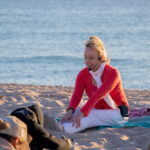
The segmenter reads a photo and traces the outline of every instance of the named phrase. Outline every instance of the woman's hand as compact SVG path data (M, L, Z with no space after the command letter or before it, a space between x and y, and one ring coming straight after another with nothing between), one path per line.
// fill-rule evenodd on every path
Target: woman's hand
M66 113L60 121L62 124L64 123L68 120L72 119L73 115L73 110L71 109L66 112Z
M76 128L80 127L81 118L85 115L80 111L78 111L78 113L70 120L73 122L73 126L77 125L76 126Z

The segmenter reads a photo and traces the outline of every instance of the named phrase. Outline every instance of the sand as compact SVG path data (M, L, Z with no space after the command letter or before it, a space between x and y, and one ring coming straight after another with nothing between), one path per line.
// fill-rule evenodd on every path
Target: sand
M38 104L41 108L44 114L48 113L55 116L60 117L64 114L68 104L73 91L73 87L55 86L28 85L12 84L0 84L0 116L8 114L15 109L24 106L22 107L28 106L32 104ZM48 131L54 135L60 137L62 134L69 138L73 139L72 146L73 144L72 150L146 150L150 139L150 129L146 128L138 127L132 128L117 128L119 129L111 128L107 128L100 130L89 130L83 133L67 134L69 133L56 132L48 129ZM142 108L146 106L150 107L150 90L136 90L130 89L132 90L125 90L125 93L129 102L131 108ZM83 103L87 98L85 93L83 97Z

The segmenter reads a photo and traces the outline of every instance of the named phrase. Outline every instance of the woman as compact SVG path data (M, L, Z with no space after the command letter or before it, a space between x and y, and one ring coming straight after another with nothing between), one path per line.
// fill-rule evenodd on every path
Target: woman
M29 146L27 142L27 127L25 123L20 120L17 117L13 116L8 116L10 115L6 116L0 117L0 150L30 150Z
M63 130L71 133L78 132L90 127L106 125L111 126L119 124L125 121L124 118L128 116L129 106L122 87L121 78L119 73L117 69L109 65L105 49L102 42L99 38L95 36L90 36L85 45L84 55L84 59L86 68L82 69L77 76L76 81L74 92L71 99L65 115L61 118L61 124L58 124L54 118L51 118L51 122L54 122L52 128L56 130ZM89 98L83 107L77 109L82 97L84 90Z
M71 148L71 143L70 139L66 138L63 136L60 138L58 138L49 134L43 126L43 115L42 111L38 105L34 105L27 107L23 107L15 109L11 114L13 116L14 116L18 118L26 124L28 129L28 134L31 136L30 141L30 146L31 150L42 150L45 148L55 150L70 150Z

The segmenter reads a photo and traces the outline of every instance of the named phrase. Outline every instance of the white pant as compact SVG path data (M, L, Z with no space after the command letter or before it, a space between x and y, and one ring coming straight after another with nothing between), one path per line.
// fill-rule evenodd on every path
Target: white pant
M81 120L80 127L76 128L76 126L73 127L72 124L72 122L66 122L63 124L65 132L72 133L78 132L91 127L100 126L111 126L120 124L126 121L124 119L123 121L122 115L121 117L120 110L118 109L115 110L111 109L103 109L105 110L95 109L96 108L92 109L88 116L86 117L82 117ZM77 109L74 114L75 115L80 109Z

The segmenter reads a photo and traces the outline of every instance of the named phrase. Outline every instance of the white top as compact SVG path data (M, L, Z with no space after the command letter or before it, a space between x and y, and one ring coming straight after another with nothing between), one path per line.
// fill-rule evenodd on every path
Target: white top
M90 73L95 80L97 84L98 89L102 84L101 77L103 73L105 67L105 63L102 63L97 71L93 72L94 71L90 71ZM113 109L117 109L116 105L114 101L111 97L110 94L106 94L108 95L104 96L104 98L103 98L108 105Z

